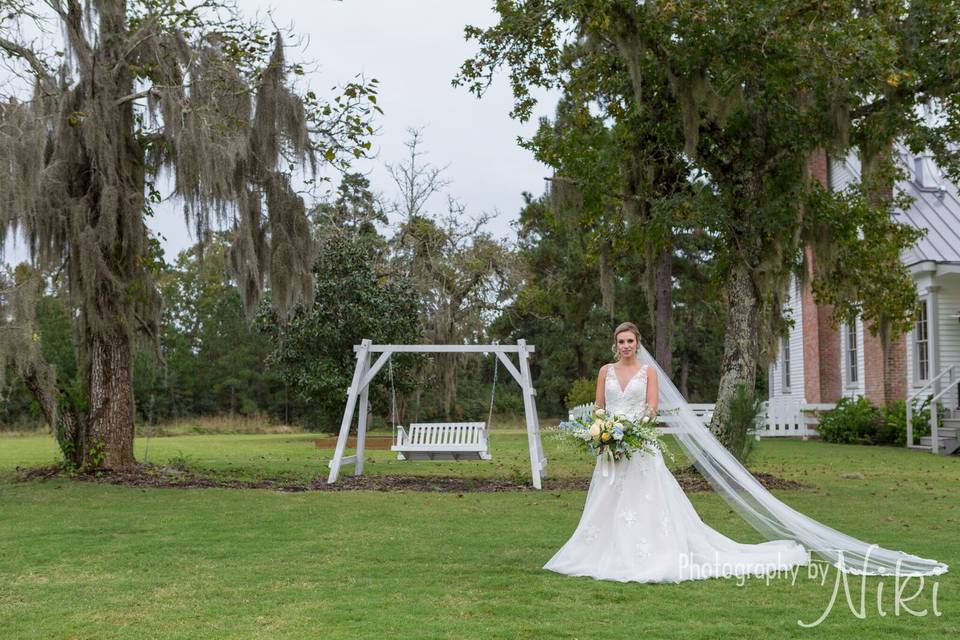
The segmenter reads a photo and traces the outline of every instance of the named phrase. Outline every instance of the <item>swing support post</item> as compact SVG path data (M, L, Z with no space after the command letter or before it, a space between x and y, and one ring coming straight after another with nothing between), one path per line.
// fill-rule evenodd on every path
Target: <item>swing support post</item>
M529 361L529 355L535 351L535 347L522 339L515 345L374 345L370 339L365 339L354 347L357 361L351 385L347 390L347 400L333 457L329 463L328 483L337 483L343 465L354 464L355 476L362 476L369 404L369 385L393 353L493 353L520 386L524 402L524 410L531 468L531 480L534 488L542 489L542 479L546 474L547 461L543 450L535 401L536 391L532 384ZM353 422L353 415L358 406L356 454L349 456L345 455L349 432ZM513 363L508 354L517 353L518 366ZM381 354L371 367L371 356L374 352Z
M535 402L535 396L536 392L532 385L529 364L529 355L528 348L524 339L520 339L517 344L520 369L520 377L518 381L521 387L523 397L528 440L528 447L531 465L532 481L534 488L538 489L542 488L541 478L545 475L546 459L543 453Z
M341 466L345 464L356 463L357 455L346 457L344 456L350 428L359 393L360 384L363 378L365 364L369 361L367 357L371 341L365 338L357 351L357 361L351 385L347 391L347 402L340 428L334 456L329 465L330 469L328 477L328 483L337 482Z

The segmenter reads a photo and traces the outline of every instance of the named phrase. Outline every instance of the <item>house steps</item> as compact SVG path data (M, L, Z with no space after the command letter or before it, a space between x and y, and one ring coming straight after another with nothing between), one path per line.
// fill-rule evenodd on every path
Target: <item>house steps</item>
M960 418L945 418L943 421L943 426L938 429L939 453L943 455L950 455L960 450ZM915 445L910 448L923 450L932 451L932 436L922 436L919 445Z

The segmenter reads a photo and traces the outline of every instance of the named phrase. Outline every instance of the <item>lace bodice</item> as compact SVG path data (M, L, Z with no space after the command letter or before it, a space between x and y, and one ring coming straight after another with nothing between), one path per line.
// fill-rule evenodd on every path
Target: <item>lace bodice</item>
M647 373L648 365L644 364L627 382L624 388L621 388L614 369L614 365L610 364L607 368L605 384L605 408L609 414L623 413L629 418L641 417L646 408Z

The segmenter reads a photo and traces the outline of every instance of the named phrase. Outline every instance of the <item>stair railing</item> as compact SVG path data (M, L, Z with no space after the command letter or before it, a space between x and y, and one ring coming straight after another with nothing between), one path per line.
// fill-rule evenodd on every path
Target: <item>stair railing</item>
M931 386L933 387L932 394L929 399L930 407L931 449L933 453L939 453L938 418L937 401L954 387L960 384L960 365L951 365L942 370L939 374L927 382L923 387L907 398L905 410L906 414L907 444L911 448L914 444L912 422L912 411L913 401L922 394L926 393ZM948 379L945 385L940 381L945 375Z

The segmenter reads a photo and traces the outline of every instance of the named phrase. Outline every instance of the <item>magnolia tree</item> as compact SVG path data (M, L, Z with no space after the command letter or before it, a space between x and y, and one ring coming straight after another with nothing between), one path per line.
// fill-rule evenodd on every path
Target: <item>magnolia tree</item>
M341 165L368 150L369 117L376 108L374 83L351 83L333 100L323 101L312 92L296 93L287 77L303 74L303 67L286 61L284 35L244 20L233 5L217 0L94 0L82 3L77 0L0 0L0 53L29 90L0 97L0 248L12 232L22 234L37 274L51 274L72 306L82 383L70 390L57 386L56 373L31 344L29 286L21 283L15 294L0 297L0 321L17 329L0 332L0 353L22 376L43 410L69 463L120 470L133 466L132 342L139 336L156 336L161 300L154 282L163 257L145 222L160 198L156 185L165 171L183 205L184 218L201 239L214 227L229 229L231 266L248 308L256 304L263 286L269 286L272 303L281 311L312 294L311 264L314 254L305 206L291 180L315 174L319 160Z

